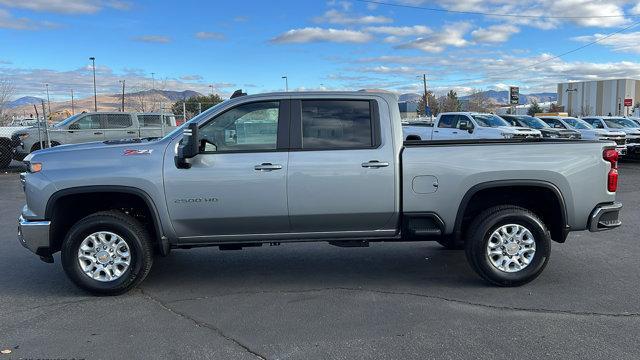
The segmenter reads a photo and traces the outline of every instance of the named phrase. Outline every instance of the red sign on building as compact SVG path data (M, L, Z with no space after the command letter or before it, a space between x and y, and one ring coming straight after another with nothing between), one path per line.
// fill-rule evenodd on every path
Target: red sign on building
M633 106L633 99L629 99L631 98L628 99L624 99L624 106Z

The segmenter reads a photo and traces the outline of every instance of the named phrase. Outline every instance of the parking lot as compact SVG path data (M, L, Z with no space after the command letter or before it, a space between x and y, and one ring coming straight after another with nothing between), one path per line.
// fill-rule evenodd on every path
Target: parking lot
M566 244L554 244L550 264L540 278L525 287L505 289L487 286L468 267L463 252L443 250L437 243L379 243L367 248L342 249L323 244L296 244L222 252L214 248L174 251L169 258L158 258L151 273L140 288L120 297L97 298L81 292L66 278L56 256L56 265L44 264L16 242L16 218L24 201L16 172L0 176L0 349L12 351L0 358L182 358L267 359L444 358L457 359L468 358L517 359L547 357L558 358L640 359L640 240L640 162L621 163L621 187L618 198L624 203L623 227L612 232L571 234Z

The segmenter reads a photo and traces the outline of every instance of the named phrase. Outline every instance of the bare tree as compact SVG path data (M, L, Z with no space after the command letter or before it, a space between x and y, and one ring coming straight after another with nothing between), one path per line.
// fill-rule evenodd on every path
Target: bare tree
M489 100L485 92L479 89L473 89L470 94L468 98L468 110L472 112L482 112L480 113L488 112L489 104L490 106Z
M4 122L4 121L7 116L5 113L7 104L11 101L15 93L15 88L13 83L7 78L2 78L0 81L0 122Z

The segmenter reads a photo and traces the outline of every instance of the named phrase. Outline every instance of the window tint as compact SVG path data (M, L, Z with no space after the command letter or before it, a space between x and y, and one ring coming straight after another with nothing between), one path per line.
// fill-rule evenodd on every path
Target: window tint
M457 120L458 116L456 115L442 115L440 118L438 125L439 128L455 128L457 124Z
M582 119L591 125L596 128L604 128L603 124L601 123L599 119L585 118L586 119Z
M565 129L565 127L559 120L550 118L543 118L542 120L552 127L555 128Z
M77 121L71 124L69 128L73 130L97 129L101 128L98 114L90 114L92 115L87 115L81 118Z
M279 101L244 104L225 112L212 120L199 129L200 137L208 142L207 151L275 150L277 146L277 128L279 113Z
M343 100L303 100L302 105L302 148L307 149L330 149L363 148L373 146L372 133L372 119L369 101Z
M137 116L140 126L143 127L161 127L161 122L160 115L139 115Z
M127 128L132 126L132 120L130 115L126 114L103 114L104 117L106 117L106 128L109 129Z

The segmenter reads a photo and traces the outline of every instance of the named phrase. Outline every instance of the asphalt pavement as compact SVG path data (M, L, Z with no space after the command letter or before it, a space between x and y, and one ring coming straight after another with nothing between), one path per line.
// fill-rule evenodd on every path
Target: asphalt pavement
M46 264L20 246L16 239L16 218L24 201L17 174L0 174L0 349L11 354L0 354L0 360L17 358L156 359L463 359L636 359L640 358L640 162L622 163L619 199L624 203L623 226L615 231L596 233L572 233L565 244L553 243L550 264L536 281L520 288L499 288L488 286L475 275L465 261L463 252L445 250L435 243L379 243L367 248L336 248L325 243L284 245L223 252L214 248L173 251L168 258L157 258L150 275L138 289L119 297L93 297L75 288L65 276L57 254L55 264Z

